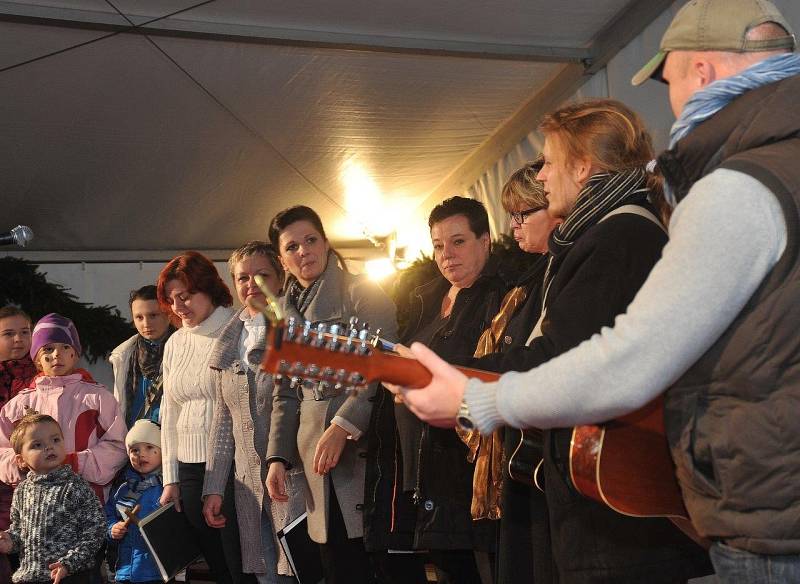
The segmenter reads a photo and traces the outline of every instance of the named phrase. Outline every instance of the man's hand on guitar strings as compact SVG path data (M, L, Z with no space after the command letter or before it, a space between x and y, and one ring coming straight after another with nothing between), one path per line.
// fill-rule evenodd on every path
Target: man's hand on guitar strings
M443 360L422 343L414 342L410 349L414 357L432 373L432 380L430 384L421 388L390 387L390 391L397 389L410 410L422 420L434 426L443 427L454 427L456 423L456 418L463 396L467 380L466 376Z

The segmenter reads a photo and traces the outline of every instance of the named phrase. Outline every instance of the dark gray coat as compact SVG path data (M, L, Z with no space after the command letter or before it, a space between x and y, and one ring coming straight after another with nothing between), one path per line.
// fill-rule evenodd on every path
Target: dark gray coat
M308 527L311 538L318 543L327 543L329 480L333 482L349 538L362 537L367 432L370 421L376 387L348 396L344 394L323 401L299 400L297 392L285 383L275 392L267 460L275 458L284 460L291 465L301 464L304 468L311 494L308 504ZM383 337L393 341L396 337L395 305L380 288L365 277L352 275L339 268L331 255L317 292L302 318L283 298L282 303L288 315L309 320L315 323L346 323L351 316L357 316L361 322L368 322L373 330L381 328ZM340 416L364 433L359 440L349 440L336 467L326 476L317 475L313 469L313 457L317 443L335 415Z
M800 550L800 428L797 417L800 400L800 302L800 246L797 239L800 228L800 115L797 108L800 74L745 93L689 133L675 148L659 157L659 163L680 202L694 183L718 168L740 171L757 179L773 193L783 209L787 232L787 246L781 258L720 338L666 393L665 423L677 474L690 519L701 535L758 554L799 554Z

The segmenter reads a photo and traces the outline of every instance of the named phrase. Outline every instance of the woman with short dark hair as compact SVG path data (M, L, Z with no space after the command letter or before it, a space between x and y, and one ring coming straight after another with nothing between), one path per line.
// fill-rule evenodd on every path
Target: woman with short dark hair
M462 584L481 584L480 569L474 552L480 552L484 559L495 552L495 526L489 521L473 521L470 513L474 464L468 461L468 449L455 432L434 427L417 419L403 404L390 403L376 404L382 409L382 426L386 428L394 417L399 435L399 447L393 450L394 460L386 461L386 453L379 457L381 466L372 480L379 486L383 475L393 481L391 508L378 496L372 503L376 506L375 517L391 516L395 525L392 533L382 535L389 548L397 544L400 535L406 535L404 544L418 550L429 550L428 559L436 567L439 579ZM497 311L509 285L499 272L498 260L490 256L491 245L488 217L485 207L477 200L453 196L435 207L429 215L430 234L439 275L413 290L408 325L400 336L405 345L419 340L429 345L441 356L451 362L464 363L472 359L479 338ZM375 540L381 539L381 533L375 533Z

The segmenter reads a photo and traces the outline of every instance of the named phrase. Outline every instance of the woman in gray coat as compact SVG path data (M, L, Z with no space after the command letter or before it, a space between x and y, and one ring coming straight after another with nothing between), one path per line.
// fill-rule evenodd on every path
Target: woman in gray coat
M267 242L253 241L234 251L228 262L237 295L243 306L223 328L211 351L209 364L214 373L216 397L203 490L204 502L203 512L208 525L215 528L224 528L223 496L230 471L234 471L234 497L240 537L243 572L254 576L259 584L276 584L294 582L288 562L277 544L275 531L305 510L305 483L301 468L289 474L293 500L285 502L272 502L265 491L267 438L269 434L273 387L272 376L262 372L259 367L264 348L266 322L254 304L266 300L253 279L259 274L265 277L272 293L279 294L284 273L273 248Z
M334 389L325 394L314 396L312 390L290 388L285 382L275 395L268 450L269 471L267 485L273 500L283 500L289 493L285 486L286 470L300 464L304 468L311 494L308 504L308 525L310 537L319 544L327 584L356 584L374 581L373 571L363 543L363 507L368 429L376 387L350 395ZM274 217L269 229L270 242L278 249L280 260L289 275L283 303L287 315L310 321L314 324L347 322L352 315L382 331L382 336L394 340L396 332L395 307L383 291L364 277L351 275L337 264L338 255L331 249L319 217L310 207L296 206L285 210Z

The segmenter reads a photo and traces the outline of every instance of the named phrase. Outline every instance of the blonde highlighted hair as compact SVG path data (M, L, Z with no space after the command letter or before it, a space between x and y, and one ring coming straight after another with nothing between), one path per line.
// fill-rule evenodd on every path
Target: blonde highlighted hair
M543 159L540 155L534 162L528 164L514 172L509 178L503 187L501 193L501 203L505 211L509 212L534 208L547 209L548 201L545 195L543 183L536 178L543 165Z
M596 99L569 104L544 116L538 128L547 136L556 135L567 161L589 159L594 166L605 172L618 172L645 167L654 157L652 139L639 115L619 101L608 99ZM667 223L671 210L664 197L661 177L648 173L648 186L651 192L651 202L659 213L662 222Z

